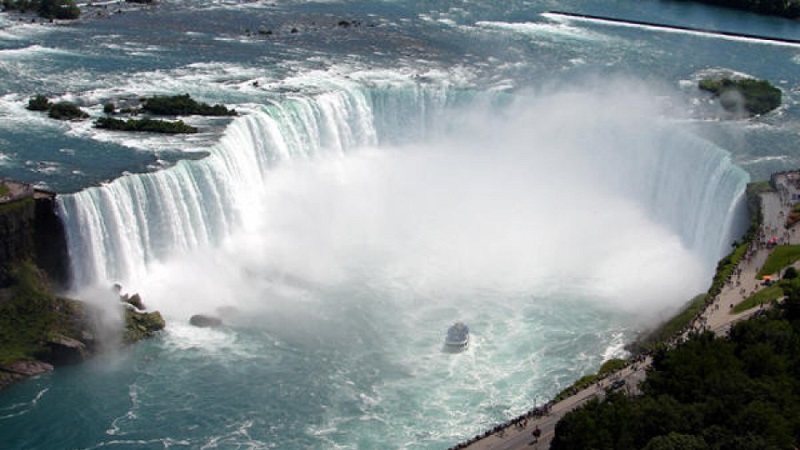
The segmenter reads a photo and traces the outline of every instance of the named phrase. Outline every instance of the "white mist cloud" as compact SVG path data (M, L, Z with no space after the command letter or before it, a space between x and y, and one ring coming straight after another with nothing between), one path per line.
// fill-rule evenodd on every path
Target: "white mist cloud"
M635 86L606 85L607 91L583 90L527 97L499 114L474 110L457 117L454 132L435 141L407 147L359 149L343 157L324 157L281 164L271 172L258 204L253 205L244 232L229 239L224 249L191 256L158 268L159 276L143 284L157 307L185 316L228 304L266 308L313 308L326 302L319 292L349 286L460 302L477 292L493 292L498 305L520 295L579 298L650 318L666 309L676 308L708 285L712 262L686 246L678 234L651 216L654 205L643 204L638 192L653 174L635 172L658 162L659 114L653 94Z

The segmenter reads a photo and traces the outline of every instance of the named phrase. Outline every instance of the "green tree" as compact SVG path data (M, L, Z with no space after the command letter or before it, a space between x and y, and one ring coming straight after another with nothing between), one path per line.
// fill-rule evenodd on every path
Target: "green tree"
M63 101L51 105L47 115L53 119L66 120L76 120L88 118L88 114L79 108L76 104L67 101Z
M74 2L73 0L40 0L38 11L39 15L46 18L51 19L70 20L79 18L80 14L80 10Z
M27 109L34 111L46 111L51 107L51 102L44 95L38 94L30 99L28 103Z
M707 450L709 448L703 438L699 436L674 433L675 432L665 435L657 436L651 439L643 449L644 450Z

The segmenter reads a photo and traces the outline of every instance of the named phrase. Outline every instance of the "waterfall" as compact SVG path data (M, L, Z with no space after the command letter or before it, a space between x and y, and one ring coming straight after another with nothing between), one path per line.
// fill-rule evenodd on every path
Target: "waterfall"
M687 247L692 249L712 264L730 250L729 244L742 234L746 225L744 192L750 177L745 171L733 164L728 152L698 137L664 130L660 135L660 151L628 168L630 188L637 191L640 200L657 221L666 224L680 236Z
M298 97L264 106L261 110L237 119L231 124L218 144L210 148L210 156L198 161L182 160L173 167L158 172L125 176L101 186L89 188L75 194L60 196L59 211L66 225L74 286L85 286L95 282L124 281L142 276L149 264L202 245L216 245L240 224L243 213L253 201L271 165L283 159L309 158L320 152L345 153L350 147L376 144L377 139L368 98L357 90L322 94L314 99Z
M352 88L310 96L295 95L263 106L257 111L235 119L204 160L181 161L171 168L154 173L128 175L103 185L59 197L59 212L65 223L75 287L134 280L144 275L150 265L202 246L217 246L246 222L248 208L257 201L271 170L283 161L312 160L321 155L341 157L354 149L446 137L453 129L453 111L468 105L474 109L501 110L508 102L497 94L480 95L448 89L362 89ZM598 140L602 148L587 158L602 172L596 177L635 200L652 217L676 233L683 243L712 267L738 230L744 189L749 177L733 164L727 152L705 141L665 127L643 139L652 149L640 152L642 141Z

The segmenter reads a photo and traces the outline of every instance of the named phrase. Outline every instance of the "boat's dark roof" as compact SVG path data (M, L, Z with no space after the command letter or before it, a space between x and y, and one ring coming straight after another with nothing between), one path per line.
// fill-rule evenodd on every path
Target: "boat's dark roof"
M447 341L463 341L468 336L469 332L469 327L461 322L457 322L447 330Z

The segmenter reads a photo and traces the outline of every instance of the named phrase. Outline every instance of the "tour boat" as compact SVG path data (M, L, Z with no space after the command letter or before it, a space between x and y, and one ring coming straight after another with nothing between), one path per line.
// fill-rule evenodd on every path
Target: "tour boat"
M469 343L469 327L462 322L457 322L448 329L445 341L445 348L453 350L461 350L466 348Z

